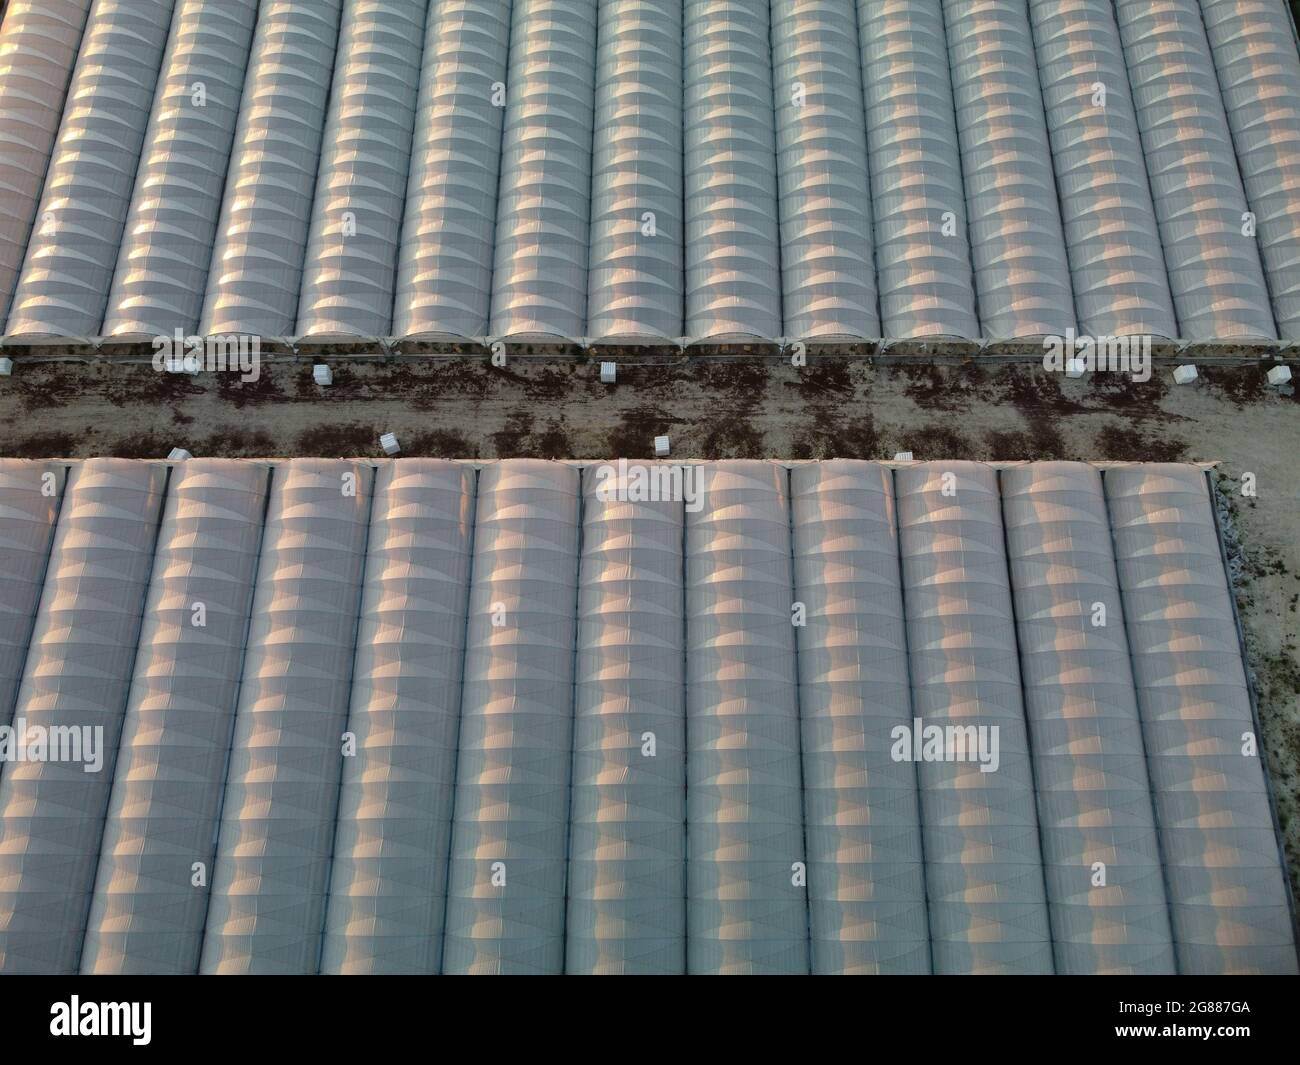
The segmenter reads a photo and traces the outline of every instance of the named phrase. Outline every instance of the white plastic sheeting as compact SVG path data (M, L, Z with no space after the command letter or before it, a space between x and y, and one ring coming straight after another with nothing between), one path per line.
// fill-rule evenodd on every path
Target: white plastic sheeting
M1115 5L1181 337L1195 341L1276 338L1276 332L1254 235L1247 235L1247 205L1208 43L1196 0L1115 0Z
M686 969L685 826L685 737L683 539L685 510L682 499L648 499L639 494L647 469L669 478L670 467L639 464L625 476L614 463L584 470L584 516L578 604L578 632L567 924L566 972L580 974L676 974Z
M45 577L65 480L65 468L55 463L5 459L0 460L0 570L5 576L5 594L0 599L0 725L10 724Z
M693 340L746 337L770 340L781 336L782 323L774 118L768 0L684 0L684 173L686 216L686 335Z
M297 333L304 336L345 335L376 337L388 335L391 324L396 270L414 126L428 0L348 0L343 18L305 261Z
M340 778L374 470L358 462L297 459L277 467L273 478L235 723L200 968L205 973L304 974L318 971Z
M175 0L96 0L88 21L31 238L6 327L7 335L95 336L100 333L174 7Z
M914 714L919 724L899 751L920 756L919 779L933 965L937 974L1053 973L1053 960L1011 599L996 474L981 463L953 462L919 464L896 471L900 543ZM925 729L944 729L939 749L927 751Z
M1029 8L1069 259L1079 332L1093 336L1152 335L1163 338L1177 337L1177 326L1145 167L1140 165L1142 147L1111 0L1030 0Z
M1290 208L1300 187L1300 58L1282 0L340 0L96 0L13 0L0 33L0 191L11 209L0 222L0 318L10 339L130 340L183 332L370 345L393 337L439 343L548 340L570 350L591 345L958 339L1005 344L1049 334L1142 335L1198 342L1300 340L1300 222ZM170 18L172 33L158 94L153 90ZM201 82L207 106L191 103Z
M1029 338L1047 334L1062 335L1075 325L1074 305L1057 194L1025 0L943 0L979 311L984 337L999 340Z
M197 458L177 465L172 473L139 640L80 965L81 972L184 975L197 972L212 869L214 848L269 485L269 470L264 464Z
M263 0L256 28L199 329L205 335L241 333L278 339L292 334L296 324L304 259L339 30L342 0Z
M355 739L355 755L344 759L322 960L324 973L437 973L440 968L473 523L474 472L468 465L412 458L380 466L377 476L347 730Z
M0 218L0 329L7 318L59 126L65 99L92 0L10 0L0 29L0 52L4 57L5 71L0 80L0 194L6 207Z
M95 458L77 468L67 486L14 715L15 732L33 746L29 754L0 766L0 973L76 974L91 900L119 738L134 661L168 470L164 465Z
M424 333L475 339L487 334L510 24L510 0L432 0L428 22L398 268L393 333L400 338Z
M702 509L686 514L688 903L688 970L695 974L805 974L809 968L807 893L799 871L805 865L788 488L786 470L771 462L735 461L705 466Z
M494 336L542 336L575 340L585 335L597 20L597 0L514 0L510 60L497 213L491 321Z
M570 783L579 525L579 475L572 467L535 460L523 460L489 466L480 473L479 483L444 946L444 973L554 974L562 972L565 940L565 890Z
M1297 973L1297 961L1291 916L1261 760L1262 753L1241 658L1241 647L1204 472L1195 467L1157 464L1111 469L1104 478L1161 846L1179 972L1184 974Z
M795 598L806 610L806 623L796 628L813 973L898 974L929 973L930 963L916 768L912 762L892 759L893 728L912 725L907 653L892 478L887 467L866 463L837 460L794 467L791 473Z
M164 501L165 464L101 460L76 463L60 506L61 463L0 462L0 560L14 579L0 616L0 667L24 673L16 706L28 725L102 725L102 771L22 758L7 727L0 738L0 970L31 972L791 972L1164 972L1172 952L1180 972L1294 972L1297 967L1285 878L1205 476L1191 465L1107 470L1103 504L1094 468L1054 462L1002 470L955 461L888 470L869 463L715 463L675 493L674 466L647 496L633 467L613 476L567 465L519 459L473 468L429 459L379 461L372 506L369 463L307 460L270 463L195 459L173 465ZM976 732L934 743L925 727L997 726L996 747Z
M682 0L600 0L595 103L587 331L594 340L627 337L675 340L682 335L684 309L682 151Z
M216 5L205 0L180 0L177 6L109 296L103 335L171 336L177 328L190 335L198 326L257 13L257 0L227 0Z
M1080 463L1044 462L1005 469L1001 475L1003 507L1040 822L1040 831L1057 972L1064 974L1173 974L1174 956L1155 821L1101 477L1096 468Z
M777 145L784 335L807 340L833 338L868 339L881 335L877 307L862 79L856 13L853 0L773 0L771 36Z
M889 338L955 337L968 339L979 337L959 149L941 0L857 0L880 304L884 335Z
M1300 198L1300 60L1293 26L1282 0L1201 0L1200 6L1213 57L1249 205L1256 218L1257 236L1278 329L1285 340L1300 340L1300 211L1295 210Z

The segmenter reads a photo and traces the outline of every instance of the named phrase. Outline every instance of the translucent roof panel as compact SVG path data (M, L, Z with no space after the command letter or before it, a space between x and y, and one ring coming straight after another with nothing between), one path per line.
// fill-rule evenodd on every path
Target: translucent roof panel
M0 321L7 318L61 120L66 95L92 0L13 0L7 6L0 30L0 52L6 56L6 70L0 81L0 128L3 132L3 150L0 154L0 188L7 208L0 220Z
M588 335L594 339L629 337L674 340L682 335L684 306L682 144L682 5L680 0L604 0L600 3L593 147L590 258L588 281Z
M113 772L151 574L168 471L165 466L98 458L79 466L70 478L62 504L14 712L7 754L0 766L0 969L4 973L76 973L78 967L113 781Z
M574 340L585 335L597 22L597 0L514 0L498 195L491 333L502 336L537 335Z
M996 475L990 467L968 462L933 462L904 467L896 473L899 543L914 717L910 727L894 735L893 757L917 762L934 972L944 974L1051 974L1053 960L1016 634Z
M1277 335L1261 264L1255 225L1248 220L1246 199L1206 32L1196 0L1116 0L1115 6L1173 296L1182 337L1196 341L1238 338L1272 339Z
M297 459L274 470L234 725L200 967L202 973L311 974L318 970L340 780L371 502L372 468L355 462Z
M1000 478L1028 726L1030 730L1043 857L1058 972L1066 974L1173 973L1174 955L1144 747L1100 473L1086 464L1046 462L1004 469Z
M269 485L269 468L260 464L200 458L176 469L170 482L134 668L80 966L83 973L193 973L197 967L208 903L218 818L225 789L227 759L242 670Z
M416 112L418 86L428 0L350 0L344 12L309 230L296 333L307 336L338 335L377 337L390 334L396 270Z
M1297 964L1287 886L1279 866L1276 835L1237 628L1206 479L1197 469L1153 464L1107 471L1105 484L1161 846L1179 971L1185 973L1295 973Z
M90 15L64 109L63 119L45 179L44 190L11 306L7 334L86 337L99 335L128 214L176 0L97 0Z
M573 714L580 499L578 470L533 459L490 466L479 478L469 606L442 970L451 973L553 974L563 971Z
M697 974L788 974L809 971L808 915L805 885L801 769L788 478L786 469L770 462L736 461L704 466L703 506L688 513L686 529L688 912L688 971Z
M683 467L638 466L629 471L612 464L584 470L582 559L579 580L577 673L575 680L574 769L570 829L566 972L584 974L672 974L685 968L686 748L683 555L684 499L643 499L636 486L645 470L670 478L683 472Z
M795 601L803 605L805 624L797 626L806 839L809 866L812 967L813 973L912 974L930 972L930 953L915 763L892 758L893 730L913 724L892 473L882 466L854 461L833 461L796 467L791 476Z
M1111 0L1031 0L1029 8L1070 266L1079 331L1088 335L1115 336L1149 334L1166 339L1178 334L1146 171L1134 163L1141 157L1141 144Z
M819 461L630 462L397 460L0 461L0 559L11 573L0 629L0 973L562 974L1293 973L1298 969L1289 883L1207 471L1195 465Z
M203 0L182 0L177 6L116 267L102 331L106 335L172 335L178 327L188 337L198 326L257 15L257 0L213 4Z
M1300 194L1300 62L1294 27L1280 0L1201 0L1201 9L1250 210L1254 213L1260 251L1281 338L1292 341L1300 339L1300 214L1294 209Z
M473 520L474 471L449 462L409 460L382 466L377 473L347 728L352 753L344 758L322 957L322 973L435 973L440 970L447 862L449 852Z
M204 335L241 333L274 338L292 336L297 321L304 263L344 0L265 0L259 11L198 330Z
M113 353L173 333L248 334L279 344L306 337L325 349L538 342L563 350L954 341L1010 346L1069 332L1204 343L1274 343L1299 339L1300 51L1282 0L233 0L13 0L0 27L0 189L14 209L0 220L0 337L19 347L115 338Z

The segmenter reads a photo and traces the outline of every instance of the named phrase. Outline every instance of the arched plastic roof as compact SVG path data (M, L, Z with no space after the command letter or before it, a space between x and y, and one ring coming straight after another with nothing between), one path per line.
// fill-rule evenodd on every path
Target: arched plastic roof
M1114 0L1169 277L1182 337L1195 341L1277 337L1255 236L1246 231L1246 200L1200 11L1195 0Z
M580 974L670 974L684 971L687 939L684 881L686 864L686 743L683 562L684 500L642 498L636 477L648 468L670 477L671 467L640 465L628 476L612 464L584 470L582 552L578 596L578 632L572 801L570 816L566 972Z
M996 474L977 462L919 463L896 473L899 539L914 717L909 745L921 755L918 767L933 966L940 974L1052 973L1053 962L1015 630ZM925 729L943 729L944 759L925 756ZM991 756L997 742L997 763L974 759L972 750Z
M65 757L32 757L0 763L0 911L7 915L0 939L0 972L66 974L77 972L113 781L113 770L150 577L168 471L164 466L97 458L77 468L66 489L13 716L15 736L41 728L52 743L52 729L69 730Z
M346 6L340 32L333 87L323 134L323 143L306 251L296 333L303 336L338 335L377 337L391 333L397 253L403 219L428 0L355 0Z
M680 0L606 0L600 4L593 147L590 258L588 284L587 332L592 339L635 337L675 341L683 331L684 291L683 255L682 6Z
M87 337L99 335L132 195L176 0L97 0L88 24L64 108L63 120L45 179L43 194L8 318L7 335Z
M579 475L573 468L534 459L493 466L480 475L475 528L473 576L470 593L443 963L443 972L525 974L562 971L565 941L565 887L570 793L579 527Z
M774 0L772 7L773 82L776 119L784 333L809 340L836 337L868 339L879 335L863 94L856 14L852 0Z
M491 331L497 336L536 335L574 340L585 335L597 20L596 0L514 0L497 212Z
M1057 972L1065 974L1156 974L1176 971L1150 786L1100 472L1086 464L1046 462L1008 468L1000 476L1028 726L1030 730L1041 839Z
M0 462L0 553L6 575L6 594L0 601L0 724L10 724L38 604L45 578L48 558L65 482L65 469L58 464L7 459Z
M340 25L343 0L314 0L309 4L285 0L266 0L260 8L198 331L204 335L243 333L272 338L291 336L297 321L303 268Z
M471 469L449 462L414 460L381 467L376 477L347 729L355 741L355 754L344 759L321 966L324 973L392 973L440 970L447 876L471 554L475 479Z
M82 973L189 974L197 969L208 900L204 887L210 884L218 819L225 790L227 756L239 689L269 486L269 468L253 463L201 458L178 468L171 479L144 612L80 964ZM195 862L200 865L202 885L195 885Z
M791 473L795 598L806 610L806 624L797 628L805 825L810 882L812 973L917 974L931 971L916 764L891 758L893 729L913 725L892 473L876 464L838 460L797 467Z
M859 0L858 4L876 260L884 336L904 338L943 336L971 339L981 334L976 313L964 191L941 0Z
M765 0L684 0L684 169L686 216L686 336L694 340L739 336L774 338L782 333L775 135L768 4Z
M7 319L61 119L66 96L92 0L10 0L0 30L0 52L6 56L6 75L0 79L0 128L3 132L3 150L0 154L0 190L7 208L0 220L0 320Z
M1201 0L1201 12L1210 44L1250 210L1256 215L1259 250L1265 267L1275 318L1282 338L1300 340L1300 213L1294 208L1300 196L1300 55L1297 51L1295 30L1283 6L1275 0Z
M1205 477L1184 466L1156 465L1111 470L1104 477L1164 864L1179 972L1204 974L1296 972L1288 891L1277 862L1277 844L1231 600Z
M792 564L788 486L785 471L770 463L737 460L704 467L703 508L687 514L686 537L687 749L688 862L687 871L688 971L694 974L806 974L809 964L807 901L797 866L805 865L795 638L792 622Z
M789 973L1296 973L1293 912L1206 470L1182 465L910 463L725 461L695 466L601 463L190 459L183 461L0 462L0 559L15 578L0 619L0 876L0 973ZM89 728L101 767L30 756L42 728Z
M188 337L198 326L258 9L257 0L236 0L215 4L202 0L180 0L175 15L117 262L102 332L106 335L172 335L178 327Z
M1033 42L1024 0L944 0L944 11L978 306L983 336L996 340L1063 334L1075 325L1074 307L1043 106L1035 65L1024 58L1033 54Z
M427 27L397 276L393 331L398 336L437 334L459 338L477 338L488 333L497 194L505 97L507 68L511 0L432 0Z
M297 459L277 468L273 477L233 733L200 966L201 973L291 974L318 971L346 723L371 504L372 468L356 462Z
M1029 9L1070 265L1079 332L1097 337L1147 334L1166 339L1178 334L1146 169L1136 165L1143 152L1111 0L1031 0Z
M342 347L398 342L542 341L564 348L956 340L1005 345L1076 331L1208 344L1300 340L1300 223L1291 207L1300 184L1300 52L1282 0L397 0L49 0L14 0L0 26L0 185L13 209L0 224L0 319L13 345L232 333Z

